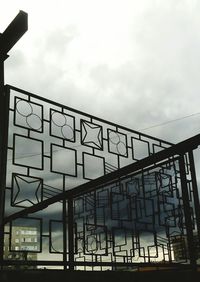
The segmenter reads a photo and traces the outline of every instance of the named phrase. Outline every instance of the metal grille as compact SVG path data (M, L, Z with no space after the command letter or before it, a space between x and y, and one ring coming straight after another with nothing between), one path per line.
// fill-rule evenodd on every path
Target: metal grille
M194 237L198 239L198 202L195 172L191 162L193 147L188 146L181 154L174 149L167 154L172 144L70 108L16 88L7 85L7 94L9 98L9 127L7 171L5 206L5 242L9 242L5 247L3 265L14 267L42 267L47 265L67 269L109 269L134 268L140 265L176 265L183 263L194 265L198 257L197 251L194 255ZM28 233L18 238L15 232L21 230L29 230L37 230L36 237L37 242L32 242L33 237ZM38 255L31 257L31 253Z

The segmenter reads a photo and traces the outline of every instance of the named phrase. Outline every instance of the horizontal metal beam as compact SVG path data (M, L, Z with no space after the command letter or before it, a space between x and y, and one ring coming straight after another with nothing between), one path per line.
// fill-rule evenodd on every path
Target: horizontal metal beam
M96 188L107 184L114 180L118 180L126 175L136 172L147 167L149 167L169 158L185 154L186 152L191 151L197 148L200 144L200 134L198 134L177 144L170 147L154 154L141 160L126 166L122 168L103 176L78 186L77 187L59 194L53 197L33 206L13 214L5 218L4 221L5 224L17 218L26 216L30 213L33 213L46 208L46 207L59 201L65 200L69 198L76 197L82 194L84 194L96 189Z
M0 55L5 57L6 58L5 56L10 50L17 42L23 35L28 29L28 14L23 11L20 11L18 14L9 25L6 29L0 36Z
M155 267L163 267L170 268L168 267L177 268L190 269L190 266L179 263L174 263L150 262L146 263L142 262L125 262L127 263L121 262L112 262L82 261L76 261L72 264L75 266L111 266L115 267L119 266L124 267L135 267L133 266L140 267L150 267L148 266ZM69 261L64 261L66 262L61 261L39 260L4 260L1 265L30 265L34 266L39 265L37 266L44 265L54 266L56 265L58 266L69 265ZM39 270L40 269L36 270L39 271ZM44 271L43 268L42 271Z

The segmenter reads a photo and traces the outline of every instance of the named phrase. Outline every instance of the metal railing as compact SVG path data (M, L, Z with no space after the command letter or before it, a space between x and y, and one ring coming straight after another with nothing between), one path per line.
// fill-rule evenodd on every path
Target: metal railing
M7 92L9 112L9 130L7 148L7 181L5 189L4 241L8 251L1 261L3 267L32 267L52 266L64 269L85 269L102 270L135 269L142 266L187 267L195 268L198 264L200 229L200 217L199 200L193 153L200 144L200 134L175 145L159 139L131 130L40 97L7 85ZM23 236L15 234L16 228L22 231L35 228L37 232L36 237L30 235ZM29 255L26 260L19 255L24 253L37 254L37 260ZM17 261L12 254L19 254Z

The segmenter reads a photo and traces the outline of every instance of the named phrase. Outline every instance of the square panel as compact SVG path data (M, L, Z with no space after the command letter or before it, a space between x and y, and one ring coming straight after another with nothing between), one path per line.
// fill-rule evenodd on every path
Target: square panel
M81 144L87 146L102 150L103 150L103 133L102 126L96 124L83 120L81 120Z
M133 155L133 159L138 160L142 159L149 156L150 155L150 151L149 144L147 141L145 141L138 139L132 137L131 139L132 145Z
M128 157L127 142L127 136L125 134L121 133L118 132L110 129L108 129L108 144L109 152L114 154L126 157Z
M76 150L69 148L60 146L55 144L51 144L51 171L54 172L65 175L72 176L77 176L77 165L76 167L77 161L77 154Z
M91 180L97 178L104 175L105 173L105 161L103 157L95 156L87 153L83 153L83 165L84 163L83 172L83 178Z
M40 140L28 137L22 135L14 134L13 137L13 142L14 146L13 151L13 163L16 165L42 170L43 168L43 142Z
M32 130L32 131L43 132L43 107L39 104L17 97L15 97L15 102L14 121L14 125Z
M108 254L107 235L107 227L103 225L87 224L85 224L84 227L84 254L87 255L106 255Z
M52 109L50 111L50 118L51 122L50 127L50 135L53 136L70 141L71 142L75 142L75 120L74 116L69 115Z
M26 208L36 204L42 201L42 199L43 179L35 177L26 176L26 175L12 173L12 180L11 201L11 205L14 206Z

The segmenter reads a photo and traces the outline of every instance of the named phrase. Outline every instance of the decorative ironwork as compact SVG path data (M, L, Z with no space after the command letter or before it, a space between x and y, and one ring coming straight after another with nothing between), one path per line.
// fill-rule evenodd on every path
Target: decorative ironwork
M170 267L179 266L183 263L195 269L199 262L200 254L200 209L194 158L193 153L200 144L200 134L173 146L167 142L115 124L29 93L11 86L4 87L4 78L3 63L7 57L7 53L27 29L27 14L21 11L1 36L0 101L0 128L1 132L0 139L0 187L0 263L2 267L30 266L37 267L49 265L66 269L90 269L97 270L128 268L134 268L140 265ZM8 157L6 173L6 153Z
M198 138L187 141L183 144L174 146L170 143L115 124L29 93L11 86L7 86L7 94L10 99L9 112L9 137L7 150L8 154L5 213L5 220L6 226L11 226L8 232L6 228L4 236L10 239L9 252L14 252L27 252L31 251L31 242L27 242L28 250L18 248L18 243L14 241L12 226L25 227L38 231L38 245L34 245L34 252L38 253L36 261L23 260L19 263L12 259L2 261L5 265L25 264L61 266L65 269L106 269L133 268L139 265L176 265L180 263L195 265L197 258L194 251L193 239L200 232L198 207L199 203L194 163L192 152L199 144Z
M10 133L8 153L12 155L12 159L13 171L17 171L19 166L23 167L28 169L27 176L32 176L37 177L38 173L34 171L35 169L45 171L45 176L51 178L62 176L66 178L71 177L69 182L65 180L65 187L60 184L60 190L65 190L77 186L77 177L81 181L94 179L105 174L107 171L118 169L128 164L143 158L154 153L156 145L161 149L169 147L171 144L162 140L131 130L84 113L45 99L19 89L12 87L7 87L10 98ZM44 179L44 183L48 185L48 181Z
M12 173L12 183L11 200L11 204L12 206L25 208L36 204L40 202L42 202L43 188L43 181L41 178L33 177L28 177L24 175L16 174Z
M78 227L76 236L78 247L78 251L75 255L75 261L103 261L112 263L119 262L130 263L153 262L158 261L167 262L174 261L173 256L173 246L172 241L175 236L185 236L183 225L184 217L181 196L178 187L180 180L177 162L174 161L163 164L155 168L132 176L128 176L123 180L107 185L92 192L82 195L74 200L74 204L75 208L74 217L75 222Z

